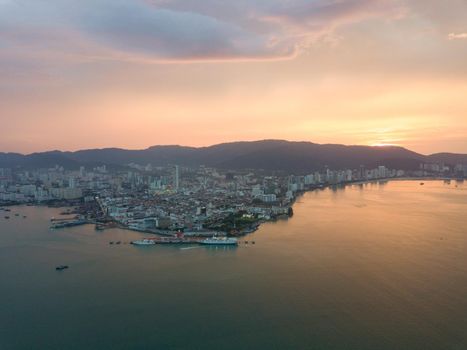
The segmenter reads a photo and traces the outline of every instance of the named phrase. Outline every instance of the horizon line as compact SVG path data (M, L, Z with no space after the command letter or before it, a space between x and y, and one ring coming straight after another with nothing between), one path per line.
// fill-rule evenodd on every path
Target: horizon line
M388 148L400 148L422 155L426 156L443 153L454 154L463 154L467 155L467 153L461 153L441 151L428 154L417 152L403 146L395 144L374 144L370 145L360 144L326 143L318 143L306 140L292 140L271 138L269 139L247 140L229 141L211 144L204 146L196 146L176 144L155 144L142 148L126 148L113 146L105 147L83 148L72 150L67 150L53 149L26 153L11 151L0 151L0 153L7 154L17 154L27 156L36 154L57 152L66 153L73 153L82 151L103 150L107 150L111 149L127 151L144 151L154 147L172 147L189 148L200 149L229 144L242 143L254 143L271 141L293 143L305 143L323 146L328 145L332 145L350 147Z

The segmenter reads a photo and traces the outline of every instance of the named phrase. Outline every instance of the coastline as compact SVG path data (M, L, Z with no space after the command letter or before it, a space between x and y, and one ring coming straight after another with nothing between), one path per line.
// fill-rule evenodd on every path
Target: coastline
M394 181L464 181L464 179L459 179L447 177L394 177L392 178L386 178L366 180L362 180L345 182L337 184L325 184L321 185L305 190L301 191L297 191L297 194L289 204L292 214L287 216L288 217L283 216L277 217L273 219L267 220L259 220L246 232L238 234L237 236L242 237L246 236L251 233L256 232L260 228L262 224L270 222L274 222L280 220L288 220L293 217L293 207L298 198L302 196L308 192L313 192L313 191L339 187L343 188L347 186L356 185L363 185L373 183L385 182Z
M464 179L448 177L393 177L391 178L386 178L350 181L334 184L323 184L313 186L305 190L297 191L295 195L288 205L290 211L289 215L282 215L269 219L261 219L252 223L252 224L241 231L234 234L226 232L207 229L202 232L210 232L217 234L222 233L229 236L243 237L258 230L263 223L272 222L285 219L290 219L293 215L293 207L297 200L305 193L332 188L344 188L348 186L394 181L458 181L462 182ZM96 220L87 220L82 224L88 224L95 225L96 230L102 230L110 228L118 228L136 232L162 236L170 236L175 235L178 231L154 229L139 229L132 227L113 221L107 228L104 223L100 223ZM61 206L51 205L48 203L15 203L1 204L0 209L15 206L45 206L53 208L68 208L76 206L76 201ZM199 237L194 234L193 237Z
M347 186L356 185L362 185L374 183L394 181L460 181L462 182L467 179L460 179L448 177L393 177L391 178L387 178L349 181L336 184L322 184L306 190L298 191L297 194L290 203L290 207L292 208L299 197L303 196L305 193L312 192L318 190L324 190L330 188L343 188Z

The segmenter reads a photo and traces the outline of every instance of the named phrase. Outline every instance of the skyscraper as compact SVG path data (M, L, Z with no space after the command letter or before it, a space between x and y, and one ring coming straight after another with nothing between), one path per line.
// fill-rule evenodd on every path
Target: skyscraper
M174 188L177 192L179 189L179 181L180 177L179 170L179 166L177 165L175 165L174 174Z
M75 178L74 177L70 177L68 180L68 187L71 188L75 188L76 186L75 182Z

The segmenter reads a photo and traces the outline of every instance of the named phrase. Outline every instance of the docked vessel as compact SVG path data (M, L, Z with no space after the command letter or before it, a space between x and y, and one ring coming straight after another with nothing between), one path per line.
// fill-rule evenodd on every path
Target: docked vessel
M236 238L228 237L218 237L214 236L214 237L204 239L204 240L199 241L200 244L209 245L238 245L238 242Z
M151 239L142 239L140 240L136 240L131 242L131 244L136 245L154 245L156 244L155 240Z
M50 228L55 229L70 227L76 226L83 225L87 223L87 221L83 220L74 220L72 221L65 221L53 222Z

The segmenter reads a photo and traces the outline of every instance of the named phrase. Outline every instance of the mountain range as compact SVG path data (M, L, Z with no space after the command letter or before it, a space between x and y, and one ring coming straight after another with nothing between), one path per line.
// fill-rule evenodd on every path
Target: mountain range
M0 153L0 167L7 168L21 168L28 169L53 167L59 165L71 170L80 166L93 166L105 164L111 166L124 166L130 163L159 166L174 164L189 166L203 165L223 169L262 169L268 171L284 171L296 173L306 173L311 171L320 170L327 166L332 169L357 168L362 165L369 168L381 165L385 165L390 168L409 170L418 169L420 164L434 162L452 165L459 163L467 163L467 154L441 153L426 155L420 154L399 146L350 146L335 144L318 144L310 142L295 142L280 140L263 140L259 141L223 143L207 147L163 146L155 146L140 150L129 150L116 148L92 149L69 152L55 151L36 153L25 155L17 153Z

